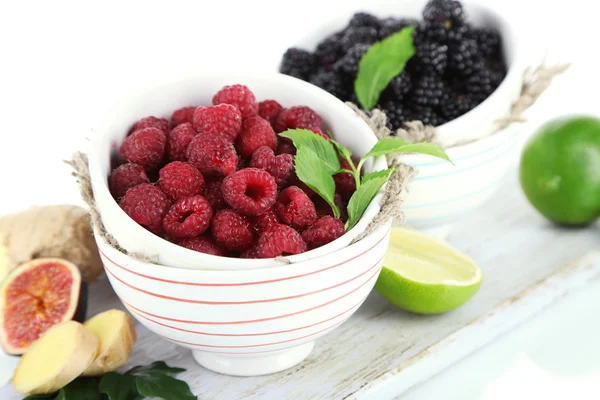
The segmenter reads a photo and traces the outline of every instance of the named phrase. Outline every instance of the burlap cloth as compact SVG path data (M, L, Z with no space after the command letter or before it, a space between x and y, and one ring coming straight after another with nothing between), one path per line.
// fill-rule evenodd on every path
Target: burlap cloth
M402 224L405 217L400 207L406 195L409 183L415 172L413 168L398 161L397 157L389 156L388 161L389 166L397 168L386 185L380 211L371 222L366 229L357 236L352 243L359 241L368 236L380 227L392 220L394 224ZM525 70L520 95L512 105L509 115L495 121L491 134L501 131L513 123L520 123L525 121L523 114L530 106L534 104L550 85L554 78L568 69L569 64L562 64L554 66L548 66L543 64L534 69ZM114 237L106 231L96 206L92 189L87 156L80 152L76 152L71 161L65 161L74 169L73 174L77 180L82 197L89 207L93 227L106 242L116 249L138 260L149 262L155 262L158 256L138 253L131 253L122 248ZM404 128L396 130L393 134L387 127L387 118L384 112L378 109L366 112L358 108L355 104L347 103L369 126L379 139L391 137L397 137L411 143L426 142L436 142L436 131L434 127L425 125L419 121L406 122ZM290 263L286 258L280 258L281 263Z

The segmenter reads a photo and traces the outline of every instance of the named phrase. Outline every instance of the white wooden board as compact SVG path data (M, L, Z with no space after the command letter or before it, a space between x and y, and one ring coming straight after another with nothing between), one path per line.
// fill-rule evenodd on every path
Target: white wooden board
M582 230L559 228L544 221L527 203L519 190L515 171L493 201L455 227L448 239L454 246L470 255L484 269L485 279L480 291L472 301L460 309L444 315L426 317L408 314L391 306L375 291L350 320L329 335L319 340L314 351L305 362L287 371L264 377L244 378L223 376L206 370L196 364L188 351L161 340L138 324L139 339L128 365L145 364L155 360L165 360L170 364L189 369L180 377L189 382L195 394L202 400L256 399L297 400L338 399L391 399L430 377L528 319L557 300L589 282L600 278L600 240L598 224ZM112 307L121 307L106 280L91 286L90 315ZM21 399L8 385L0 389L0 399L11 400Z

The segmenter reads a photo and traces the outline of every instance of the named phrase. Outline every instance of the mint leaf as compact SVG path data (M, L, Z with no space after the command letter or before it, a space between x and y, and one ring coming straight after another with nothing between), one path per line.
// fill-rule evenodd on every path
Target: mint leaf
M55 399L56 394L57 395L56 391L55 393L49 394L35 395L31 395L24 398L23 400L50 400Z
M194 396L187 383L167 375L160 375L154 372L144 376L139 376L135 377L137 390L142 396L153 398L158 398L166 400L197 400L197 396Z
M377 157L383 155L394 153L416 153L425 154L440 158L445 160L450 161L449 157L444 150L439 145L431 143L418 143L410 144L399 138L386 138L378 141L369 152L365 155L361 161L361 163L369 157Z
M401 73L409 59L414 55L415 51L412 35L415 27L411 26L404 29L371 46L368 50L362 57L359 63L359 68L357 77L355 81L355 92L362 107L370 111L377 104L380 95L388 85L392 79Z
M317 156L323 168L331 174L338 172L340 168L339 158L332 144L319 135L309 130L303 129L293 129L280 133L280 136L291 139L298 150L304 147L306 147L313 151Z
M382 178L386 180L387 181L395 170L395 168L390 168L388 169L374 172L370 173L364 175L362 179L362 184L366 183L367 182L372 179Z
M324 168L317 154L309 147L299 147L294 158L295 162L295 171L299 179L320 196L331 206L335 217L339 219L340 211L334 201L335 193L335 183L331 172ZM338 168L335 172L340 169Z
M352 153L348 148L339 143L332 139L330 141L336 148L339 154L346 160L352 163L352 158L351 160Z
M138 366L134 367L126 372L126 374L141 376L158 373L165 374L175 374L187 371L183 368L169 367L164 361L157 361L147 366Z
M109 372L102 377L99 384L99 391L107 395L110 400L137 400L142 398L138 393L136 385L136 378L134 375L122 374L115 372Z
M355 192L350 199L347 209L348 211L348 219L346 223L346 232L353 228L360 219L366 209L380 189L387 181L388 178L383 176L379 176L377 177L373 177L363 182L359 188Z
M100 392L98 386L99 379L95 378L78 378L61 389L55 399L56 400L106 400L107 396Z

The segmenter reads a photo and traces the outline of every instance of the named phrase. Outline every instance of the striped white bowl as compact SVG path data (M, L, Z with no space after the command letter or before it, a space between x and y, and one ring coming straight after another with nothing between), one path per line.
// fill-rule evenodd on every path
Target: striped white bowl
M100 236L96 236L107 275L115 291L125 306L143 325L163 338L191 349L196 360L205 367L220 373L244 376L268 374L288 368L302 361L312 350L315 339L328 333L347 320L362 303L372 289L379 274L388 243L390 226L386 225L363 240L337 252L310 261L274 268L233 271L218 271L179 269L137 261L111 247Z

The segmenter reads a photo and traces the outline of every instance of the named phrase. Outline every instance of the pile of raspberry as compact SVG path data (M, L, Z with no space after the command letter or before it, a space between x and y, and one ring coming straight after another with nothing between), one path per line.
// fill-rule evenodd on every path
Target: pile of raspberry
M169 241L192 250L217 256L251 258L268 258L298 254L324 245L344 235L344 218L334 218L331 207L296 177L294 166L295 147L290 140L276 134L291 129L302 128L328 139L322 130L321 117L308 106L282 107L275 99L258 102L249 87L238 84L224 87L214 95L211 106L190 106L175 110L170 120L153 116L141 119L133 125L120 147L123 163L112 170L109 180L109 187L114 198L129 217L151 232ZM336 202L344 216L347 203L355 189L354 178L348 173L336 174ZM344 160L341 167L349 167Z
M313 53L299 48L289 48L283 56L280 71L287 74L315 84L342 100L359 104L354 91L354 82L358 72L360 59L372 45L409 26L415 26L413 37L416 51L404 70L392 80L381 96L377 107L386 111L389 127L393 130L404 127L405 122L419 120L428 125L438 126L463 115L481 103L493 93L502 82L507 72L500 33L492 27L480 27L471 25L461 2L457 0L429 0L423 9L422 19L404 18L381 18L362 12L355 14L344 29L325 38L319 43Z

